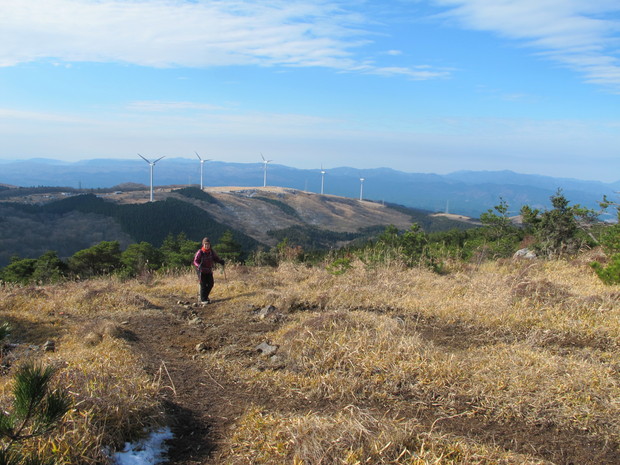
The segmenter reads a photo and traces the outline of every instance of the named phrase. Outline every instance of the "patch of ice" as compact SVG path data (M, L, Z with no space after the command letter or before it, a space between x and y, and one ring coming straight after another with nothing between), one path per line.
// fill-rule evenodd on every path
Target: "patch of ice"
M167 447L163 442L174 437L169 427L164 428L154 432L148 437L135 443L126 443L122 452L114 453L113 458L114 463L118 465L154 465L160 463L165 460L163 456L167 451Z

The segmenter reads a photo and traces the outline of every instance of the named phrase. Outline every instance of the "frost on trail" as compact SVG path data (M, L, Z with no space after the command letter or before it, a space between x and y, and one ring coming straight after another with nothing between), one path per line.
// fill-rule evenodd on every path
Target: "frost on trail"
M173 437L171 430L167 427L152 433L146 439L133 443L126 443L124 450L113 454L114 463L118 465L154 465L160 463L166 459L162 456L167 452L167 446L163 443Z

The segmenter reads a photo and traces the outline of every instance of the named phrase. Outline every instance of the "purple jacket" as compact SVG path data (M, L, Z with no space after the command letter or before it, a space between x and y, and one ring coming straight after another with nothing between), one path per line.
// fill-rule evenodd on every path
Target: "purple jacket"
M214 262L224 265L224 260L220 259L216 253L212 248L206 253L202 248L197 251L195 255L193 263L199 272L204 273L212 273Z

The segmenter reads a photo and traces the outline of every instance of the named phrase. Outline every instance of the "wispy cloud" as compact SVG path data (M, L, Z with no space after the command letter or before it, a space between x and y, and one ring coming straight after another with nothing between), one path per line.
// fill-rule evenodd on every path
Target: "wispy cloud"
M165 112L180 111L184 112L193 110L202 111L216 111L224 109L223 107L215 105L183 101L185 102L161 101L136 101L130 103L126 108L131 111L148 112Z
M441 79L451 76L451 72L448 70L435 69L427 66L416 66L411 68L403 67L385 67L369 68L368 73L386 76L404 76L410 79L415 80Z
M436 4L450 8L443 16L455 20L466 28L493 32L503 37L520 41L535 50L542 56L583 74L588 82L609 86L620 92L620 42L618 35L620 28L620 4L614 0L433 0Z
M64 123L73 124L82 122L84 119L78 116L55 113L38 112L34 111L19 110L7 108L0 108L0 121L3 121L5 125L7 122L24 121L32 121L54 123Z
M56 59L60 61L120 62L153 67L202 67L236 65L283 66L318 66L353 72L360 67L355 51L369 42L371 34L365 28L369 22L361 13L348 9L340 1L317 0L266 0L262 1L238 0L31 0L0 3L0 67L44 59ZM426 79L436 77L431 72Z

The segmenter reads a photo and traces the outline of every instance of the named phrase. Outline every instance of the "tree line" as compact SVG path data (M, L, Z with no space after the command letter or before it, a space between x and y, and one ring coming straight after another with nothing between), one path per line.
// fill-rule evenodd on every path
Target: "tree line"
M48 251L36 259L13 257L8 265L0 270L0 280L6 282L26 283L35 282L49 283L69 278L86 278L107 274L116 274L122 277L133 277L143 273L189 267L192 263L194 255L200 246L200 242L189 240L184 232L176 235L168 234L160 248L144 241L131 244L123 251L118 241L103 241L91 247L78 251L66 260L60 259L55 251ZM243 253L242 247L234 238L232 232L226 231L220 238L216 249L219 255L227 261L241 261Z

